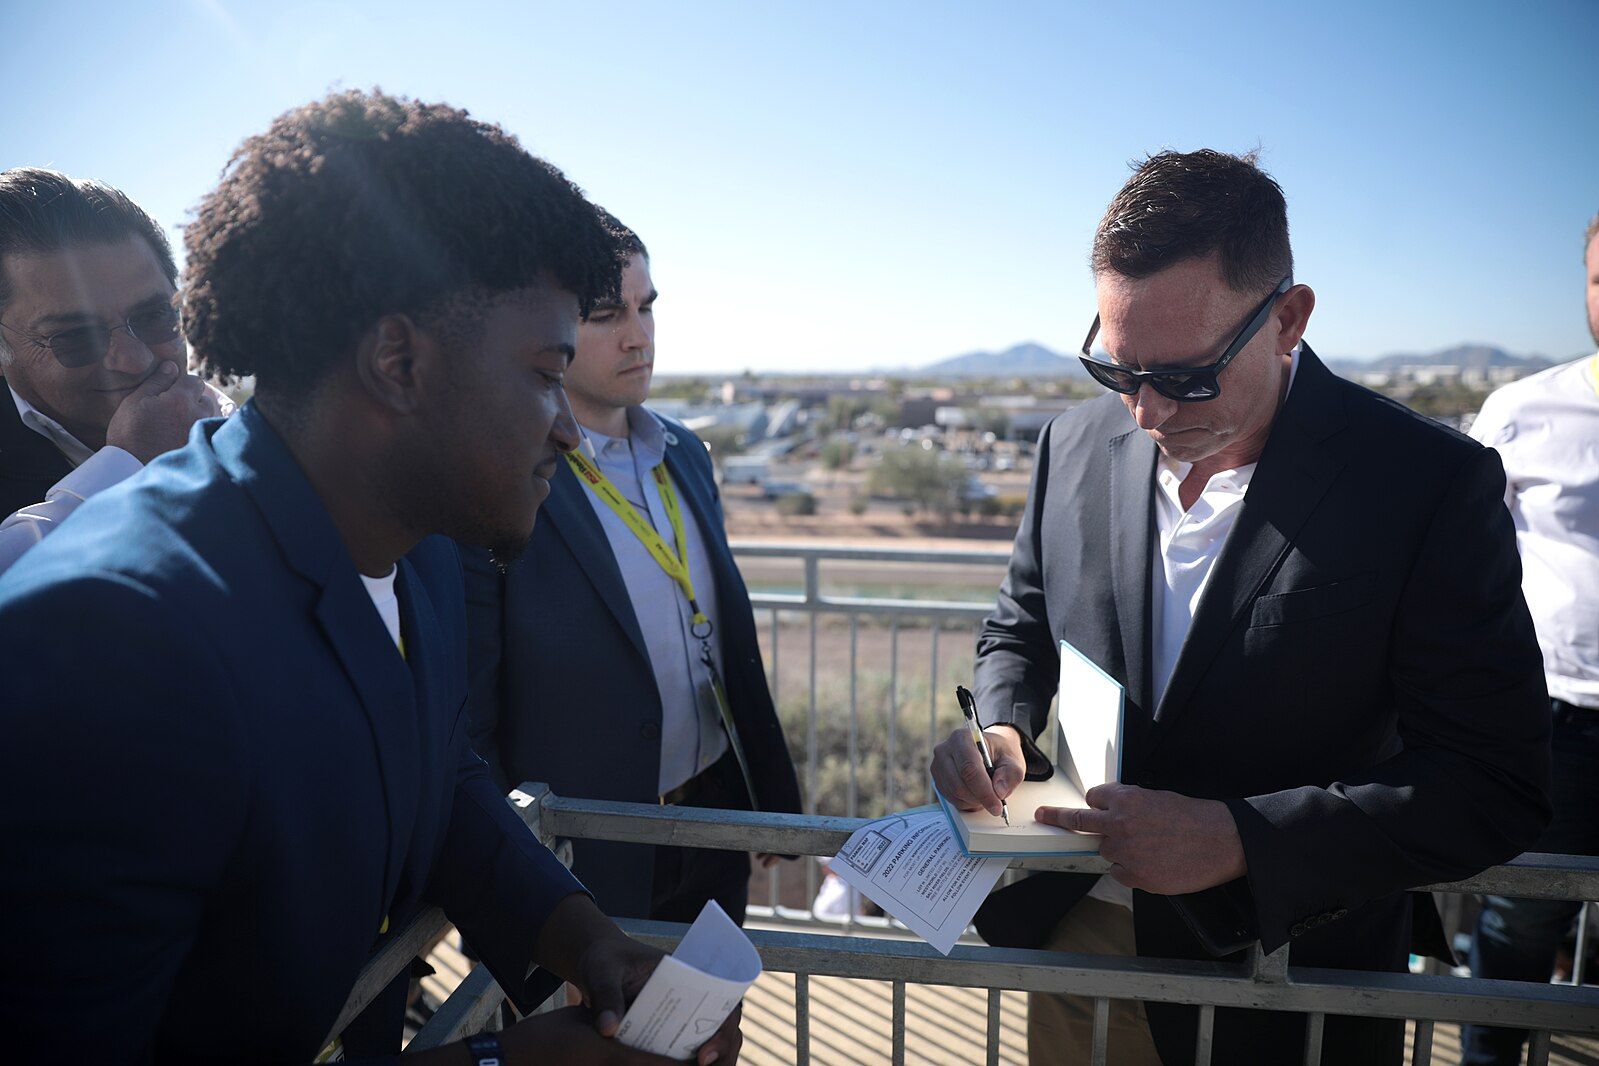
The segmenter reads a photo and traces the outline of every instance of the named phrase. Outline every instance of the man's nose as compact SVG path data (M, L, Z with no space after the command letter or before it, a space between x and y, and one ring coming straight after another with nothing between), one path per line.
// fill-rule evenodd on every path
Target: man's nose
M560 393L559 409L551 428L550 437L557 448L562 454L577 450L581 440L581 432L569 403L564 388Z
M633 311L624 318L624 332L620 342L624 351L639 351L647 349L651 343L652 339L645 327L642 316L639 312Z
M112 329L110 334L108 350L103 363L109 371L129 376L142 376L150 370L157 358L147 345L135 338L127 328Z
M1139 391L1132 399L1131 404L1136 422L1141 429L1148 431L1158 429L1175 413L1178 406L1177 402L1158 393L1148 382L1141 384Z

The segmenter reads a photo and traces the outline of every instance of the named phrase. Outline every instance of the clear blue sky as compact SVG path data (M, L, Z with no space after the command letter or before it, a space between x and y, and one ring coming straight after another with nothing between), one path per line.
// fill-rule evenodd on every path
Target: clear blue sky
M897 3L557 4L273 2L51 3L0 0L7 54L6 105L0 112L0 166L46 165L119 184L166 225L180 225L240 140L284 109L338 86L371 87L450 102L504 125L640 232L652 250L657 286L660 371L841 370L908 364L1032 338L1064 351L1079 343L1094 310L1086 253L1093 226L1135 157L1162 147L1256 149L1286 190L1300 277L1320 296L1308 337L1324 355L1365 357L1476 340L1561 359L1592 350L1582 306L1581 229L1599 206L1598 5L1588 0L1506 3Z

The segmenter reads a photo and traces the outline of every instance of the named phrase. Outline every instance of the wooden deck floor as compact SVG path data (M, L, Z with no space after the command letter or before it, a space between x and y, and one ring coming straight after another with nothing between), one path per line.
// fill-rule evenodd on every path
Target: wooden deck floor
M892 999L890 982L814 977L809 981L811 1002L811 1062L817 1066L877 1066L891 1062ZM981 989L912 985L907 988L906 1062L918 1066L981 1066L985 1061L987 992ZM795 994L792 974L765 973L746 998L743 1026L744 1044L740 1062L749 1066L788 1066L795 1061ZM436 1003L444 1000L471 968L459 950L459 936L452 931L428 959L437 974L424 980L424 992ZM1002 994L1000 1062L1006 1066L1026 1066L1026 995L1008 991ZM1556 1066L1599 1066L1599 1041L1555 1036L1549 1061ZM1438 1066L1459 1066L1461 1055L1458 1026L1439 1025L1435 1032L1432 1062Z

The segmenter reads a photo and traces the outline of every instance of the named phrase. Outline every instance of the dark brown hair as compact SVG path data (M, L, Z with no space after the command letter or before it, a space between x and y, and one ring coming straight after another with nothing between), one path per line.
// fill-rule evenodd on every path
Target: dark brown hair
M1091 261L1095 275L1106 270L1128 278L1144 278L1187 259L1217 255L1224 280L1235 291L1252 294L1268 291L1293 270L1285 201L1279 185L1256 165L1255 154L1238 156L1207 149L1188 153L1162 152L1134 165L1134 174L1113 199L1095 233Z
M169 242L152 218L121 191L97 181L73 178L50 169L21 167L0 172L0 259L7 255L48 253L83 244L117 242L140 237L148 243L169 282L175 282L177 270ZM0 311L11 297L10 283L0 267Z
M186 230L185 333L205 372L226 377L256 375L258 393L303 396L386 314L406 313L461 338L473 331L479 317L463 310L550 279L575 296L580 314L617 292L624 259L594 205L557 168L527 153L509 133L443 104L426 104L373 91L344 91L285 113L242 145Z

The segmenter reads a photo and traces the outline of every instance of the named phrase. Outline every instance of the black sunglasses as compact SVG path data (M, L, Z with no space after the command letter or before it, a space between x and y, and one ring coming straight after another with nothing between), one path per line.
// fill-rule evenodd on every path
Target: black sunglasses
M1100 319L1097 314L1081 350L1081 362L1094 379L1107 388L1126 395L1136 394L1145 381L1163 396L1179 402L1201 402L1217 398L1220 393L1219 375L1264 325L1277 298L1293 286L1292 275L1284 278L1254 312L1217 361L1204 366L1137 370L1091 357L1091 347L1100 327Z
M123 328L134 338L151 349L172 344L181 340L181 321L177 311L168 307L153 307L135 311L118 324L107 326L101 323L86 324L47 335L40 335L0 323L0 327L11 331L50 351L59 364L67 368L81 368L100 362L108 354L112 332Z

